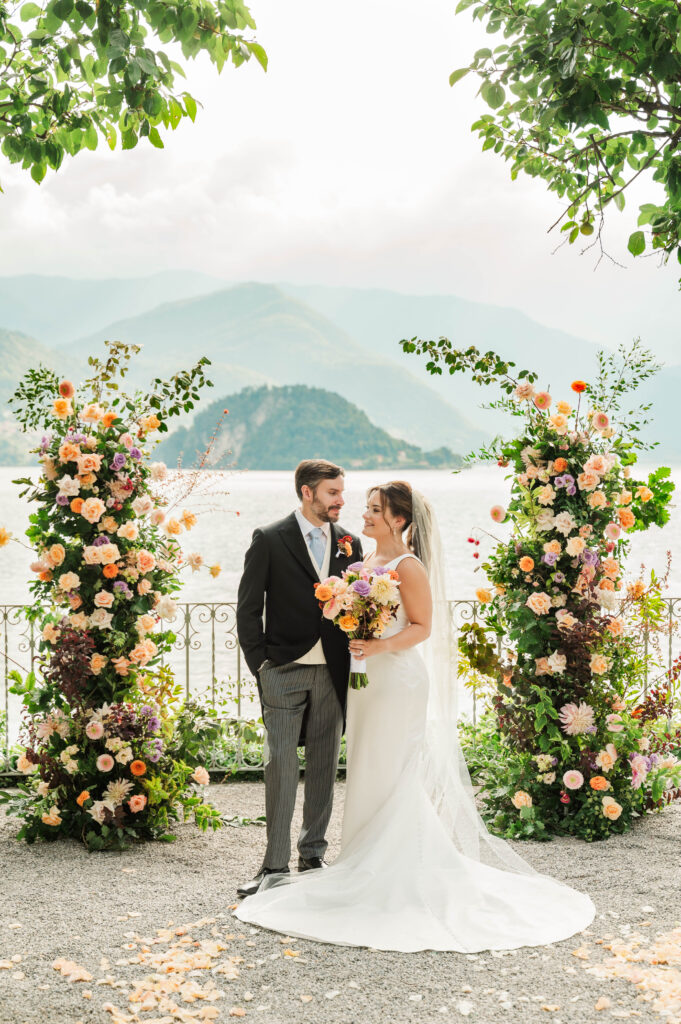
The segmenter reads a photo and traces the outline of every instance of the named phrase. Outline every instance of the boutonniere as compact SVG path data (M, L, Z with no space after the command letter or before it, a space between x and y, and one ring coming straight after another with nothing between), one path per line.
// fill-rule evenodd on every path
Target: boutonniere
M338 539L338 549L335 557L340 557L344 555L349 558L352 554L352 538L350 535L346 535Z

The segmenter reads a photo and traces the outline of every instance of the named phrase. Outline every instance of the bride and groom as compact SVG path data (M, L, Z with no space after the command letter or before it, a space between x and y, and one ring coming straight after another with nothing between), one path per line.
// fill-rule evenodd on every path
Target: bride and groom
M306 460L297 467L294 480L301 507L281 521L254 531L239 588L237 618L239 640L249 667L258 681L269 750L265 772L267 845L261 871L237 890L245 898L235 913L239 919L291 935L333 943L409 952L427 949L469 952L553 943L587 927L595 914L591 898L534 871L506 843L491 835L478 815L468 772L458 744L456 690L443 581L443 560L435 518L427 501L405 481L394 481L369 489L362 533L377 545L365 563L399 571L401 606L380 639L351 640L321 614L313 583L342 571L363 557L360 541L337 526L343 504L344 470L324 460ZM341 854L329 867L324 860L338 755L347 706L347 765ZM297 745L304 743L306 752L305 790L297 874L289 871L290 833L299 776ZM350 652L367 658L368 687L347 692Z

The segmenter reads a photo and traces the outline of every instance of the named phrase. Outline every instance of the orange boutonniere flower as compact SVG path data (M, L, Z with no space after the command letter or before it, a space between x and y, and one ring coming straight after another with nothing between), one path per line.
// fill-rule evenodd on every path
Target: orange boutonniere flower
M338 546L337 557L344 555L349 558L352 554L352 537L349 535L345 535L338 540Z

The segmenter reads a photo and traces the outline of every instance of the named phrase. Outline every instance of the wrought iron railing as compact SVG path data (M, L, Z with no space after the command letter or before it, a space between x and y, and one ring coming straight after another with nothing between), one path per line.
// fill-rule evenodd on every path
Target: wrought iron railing
M255 682L243 659L236 632L236 602L186 602L178 604L178 618L172 623L176 636L173 648L165 660L187 697L196 698L220 709L224 718L236 723L258 719L260 712ZM17 667L25 669L33 668L38 653L39 633L22 605L0 605L0 771L7 772L10 762L10 749L18 731L21 712L21 699L10 692L10 672ZM657 621L653 629L640 626L643 634L643 691L648 692L650 666L654 665L661 676L671 669L676 649L677 624L681 619L681 598L665 598L666 610L664 622ZM233 738L233 770L250 771L262 769L263 761L260 745L245 741L239 728L235 728ZM476 623L480 606L476 600L449 600L453 644L457 641L463 623ZM472 687L462 709L476 726L480 704L478 691Z

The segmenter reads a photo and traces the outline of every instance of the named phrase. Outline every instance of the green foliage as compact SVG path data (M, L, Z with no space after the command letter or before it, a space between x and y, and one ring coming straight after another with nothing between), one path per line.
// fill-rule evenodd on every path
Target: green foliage
M266 69L268 60L262 46L245 34L256 26L243 0L168 0L51 0L11 3L0 0L0 138L2 153L12 162L20 162L38 184L43 180L48 169L58 170L66 154L73 156L84 149L95 150L102 138L112 150L119 143L123 149L133 149L142 137L158 148L163 148L162 131L175 128L185 118L195 121L198 103L187 91L177 91L176 78L185 72L159 45L179 46L186 60L205 52L220 72L229 59L236 67L253 57Z
M504 41L496 47L477 50L469 67L460 69L449 78L452 86L472 70L481 80L480 96L490 109L473 124L485 149L493 151L509 162L514 180L521 172L540 179L567 204L559 220L570 244L595 233L600 246L604 215L611 206L623 211L627 189L643 174L662 198L640 205L637 230L630 235L628 249L635 257L649 250L681 258L681 45L681 7L676 0L658 0L623 4L605 0L561 0L482 0L461 0L457 12L474 5L473 18L485 23L489 34L503 31Z

